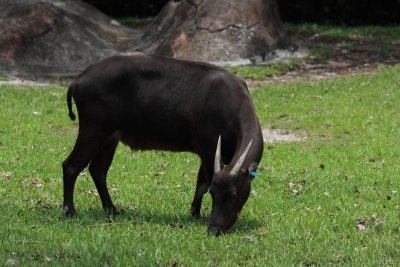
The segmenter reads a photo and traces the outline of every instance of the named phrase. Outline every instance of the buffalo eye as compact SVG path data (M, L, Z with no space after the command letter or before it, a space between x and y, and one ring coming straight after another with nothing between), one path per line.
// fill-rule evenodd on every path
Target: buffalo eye
M237 196L237 190L236 189L232 189L230 192L230 196L233 198L236 198Z

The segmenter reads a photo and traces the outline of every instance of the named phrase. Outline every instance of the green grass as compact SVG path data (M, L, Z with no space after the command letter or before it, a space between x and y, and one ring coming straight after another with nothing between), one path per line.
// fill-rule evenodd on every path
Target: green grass
M253 181L253 192L232 232L217 238L206 234L207 218L210 212L210 197L206 196L200 221L189 217L189 208L194 193L195 179L199 162L196 156L185 153L147 152L132 152L124 146L119 146L108 179L113 201L126 212L113 219L107 218L102 211L99 198L94 193L95 187L86 171L78 178L75 195L78 217L65 220L62 215L62 182L61 163L69 153L76 137L77 123L68 120L65 98L66 89L58 87L40 88L0 86L0 224L0 265L108 266L265 266L318 265L375 266L400 264L400 207L399 203L400 143L400 67L381 69L378 74L316 82L301 82L280 84L263 87L252 92L255 106L263 126L285 128L307 136L306 141L266 145L260 171L262 175ZM362 219L367 230L359 231L356 226Z
M301 24L293 24L287 23L285 25L287 30L289 34L296 34L318 35L318 37L327 40L349 40L360 39L372 41L381 41L382 43L382 38L386 40L395 41L400 41L400 27L398 26L342 26L324 25L307 23Z
M227 68L230 72L243 78L247 78L257 80L261 80L271 76L283 74L287 72L295 69L299 67L301 63L300 60L294 58L289 60L289 61L285 63L283 62L271 63L264 65L258 65L238 66Z
M308 49L309 49L309 54L310 58L308 61L312 62L311 63L315 62L317 63L323 61L327 61L332 58L332 57L334 53L334 49L330 47L319 46L315 46L311 45Z
M0 81L8 81L9 79L9 77L5 76L4 76L0 74Z

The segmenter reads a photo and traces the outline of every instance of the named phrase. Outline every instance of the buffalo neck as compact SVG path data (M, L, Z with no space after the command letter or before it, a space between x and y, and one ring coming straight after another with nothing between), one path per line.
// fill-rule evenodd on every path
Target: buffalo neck
M263 138L260 125L258 119L255 114L254 108L250 98L248 98L250 103L244 103L248 105L242 105L240 113L240 131L238 136L237 145L235 153L230 164L234 165L246 149L250 142L252 142L250 148L242 166L242 168L247 169L251 163L259 163L262 157L263 149Z

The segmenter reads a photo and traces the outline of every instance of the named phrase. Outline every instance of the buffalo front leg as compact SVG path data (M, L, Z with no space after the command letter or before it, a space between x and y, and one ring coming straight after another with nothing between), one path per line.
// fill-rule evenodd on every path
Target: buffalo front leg
M118 140L112 137L105 143L101 149L95 156L91 162L89 167L89 171L92 177L100 197L102 204L103 208L108 215L117 215L117 209L113 204L109 194L106 181L107 175L108 170L112 162L118 142Z
M204 163L202 163L199 170L195 194L191 207L191 213L193 217L199 217L200 215L201 206L204 194L207 192L210 186L211 182L211 178L206 166Z

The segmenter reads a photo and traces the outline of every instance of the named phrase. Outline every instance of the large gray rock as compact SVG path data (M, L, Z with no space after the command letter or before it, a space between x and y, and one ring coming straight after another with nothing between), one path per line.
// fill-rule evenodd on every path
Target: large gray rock
M75 75L94 62L109 56L127 51L140 37L142 33L120 25L88 4L78 0L0 0L0 73L18 76L54 76Z

